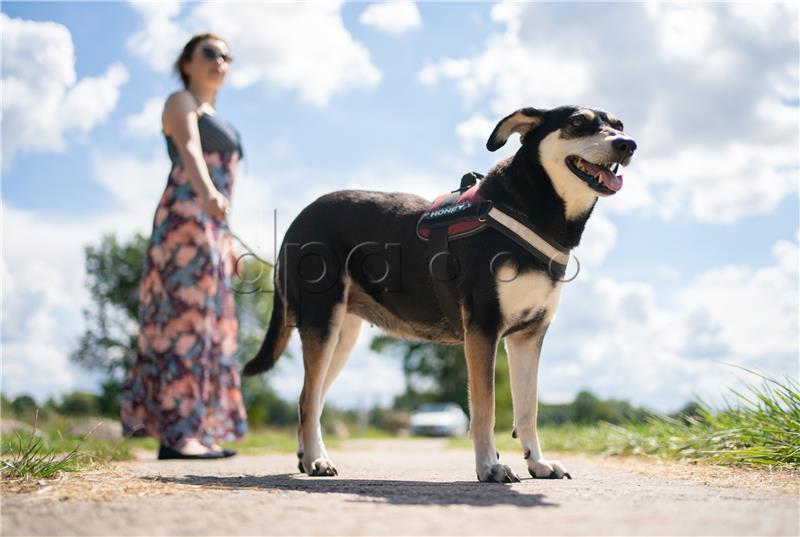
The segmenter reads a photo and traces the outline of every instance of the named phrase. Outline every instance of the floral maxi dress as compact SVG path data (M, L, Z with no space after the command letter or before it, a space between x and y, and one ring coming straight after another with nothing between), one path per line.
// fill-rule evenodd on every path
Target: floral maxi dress
M232 286L232 276L235 263L231 234L224 220L214 219L203 211L200 200L191 185L173 141L167 136L167 147L172 164L167 184L154 217L152 234L149 240L139 292L140 300L138 354L122 388L121 409L124 434L131 436L154 436L168 446L177 447L186 439L195 438L207 444L242 437L247 426L235 353L238 328ZM220 192L230 199L232 185L242 153L239 136L233 127L216 115L203 114L197 119L203 153L213 183Z

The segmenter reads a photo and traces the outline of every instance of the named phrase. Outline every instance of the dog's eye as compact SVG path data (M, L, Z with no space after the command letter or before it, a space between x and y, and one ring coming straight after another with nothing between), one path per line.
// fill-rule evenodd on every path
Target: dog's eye
M571 125L574 127L580 127L584 125L585 121L585 119L581 117L576 117L571 120Z

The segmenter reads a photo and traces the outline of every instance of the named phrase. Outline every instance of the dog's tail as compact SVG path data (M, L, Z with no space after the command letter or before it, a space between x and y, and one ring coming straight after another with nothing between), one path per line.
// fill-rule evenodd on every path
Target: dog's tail
M267 371L273 367L287 346L293 327L289 324L285 309L285 303L277 289L273 296L273 304L272 313L266 336L257 354L244 365L243 376L252 376Z

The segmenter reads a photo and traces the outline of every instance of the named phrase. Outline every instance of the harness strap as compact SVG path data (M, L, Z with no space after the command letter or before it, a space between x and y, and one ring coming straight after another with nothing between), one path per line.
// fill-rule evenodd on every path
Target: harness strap
M429 271L431 275L434 292L438 302L447 319L458 333L462 330L462 322L455 281L460 268L457 259L449 253L448 244L448 226L440 226L430 230L430 235L428 241L429 265Z
M569 253L553 245L540 235L534 232L528 227L494 205L485 218L492 227L514 241L539 260L547 264L550 271L560 279L564 277L569 259Z
M416 232L420 239L428 242L429 271L434 292L443 313L456 331L462 331L461 311L458 300L457 278L460 268L458 259L449 253L448 242L476 234L490 227L512 240L547 266L548 271L562 281L566 273L570 252L553 240L538 231L525 215L518 213L509 207L498 206L480 196L476 186L482 175L473 172L464 175L459 189L436 199L431 210L423 214L417 222Z

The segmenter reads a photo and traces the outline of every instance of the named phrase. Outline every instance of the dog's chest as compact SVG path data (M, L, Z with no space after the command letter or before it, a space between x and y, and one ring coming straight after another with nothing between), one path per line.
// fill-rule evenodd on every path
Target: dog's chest
M508 326L532 319L543 312L546 319L551 318L556 309L560 292L560 283L553 284L551 279L545 274L538 272L529 272L518 275L515 270L508 267L502 267L497 273L495 278L503 324Z

